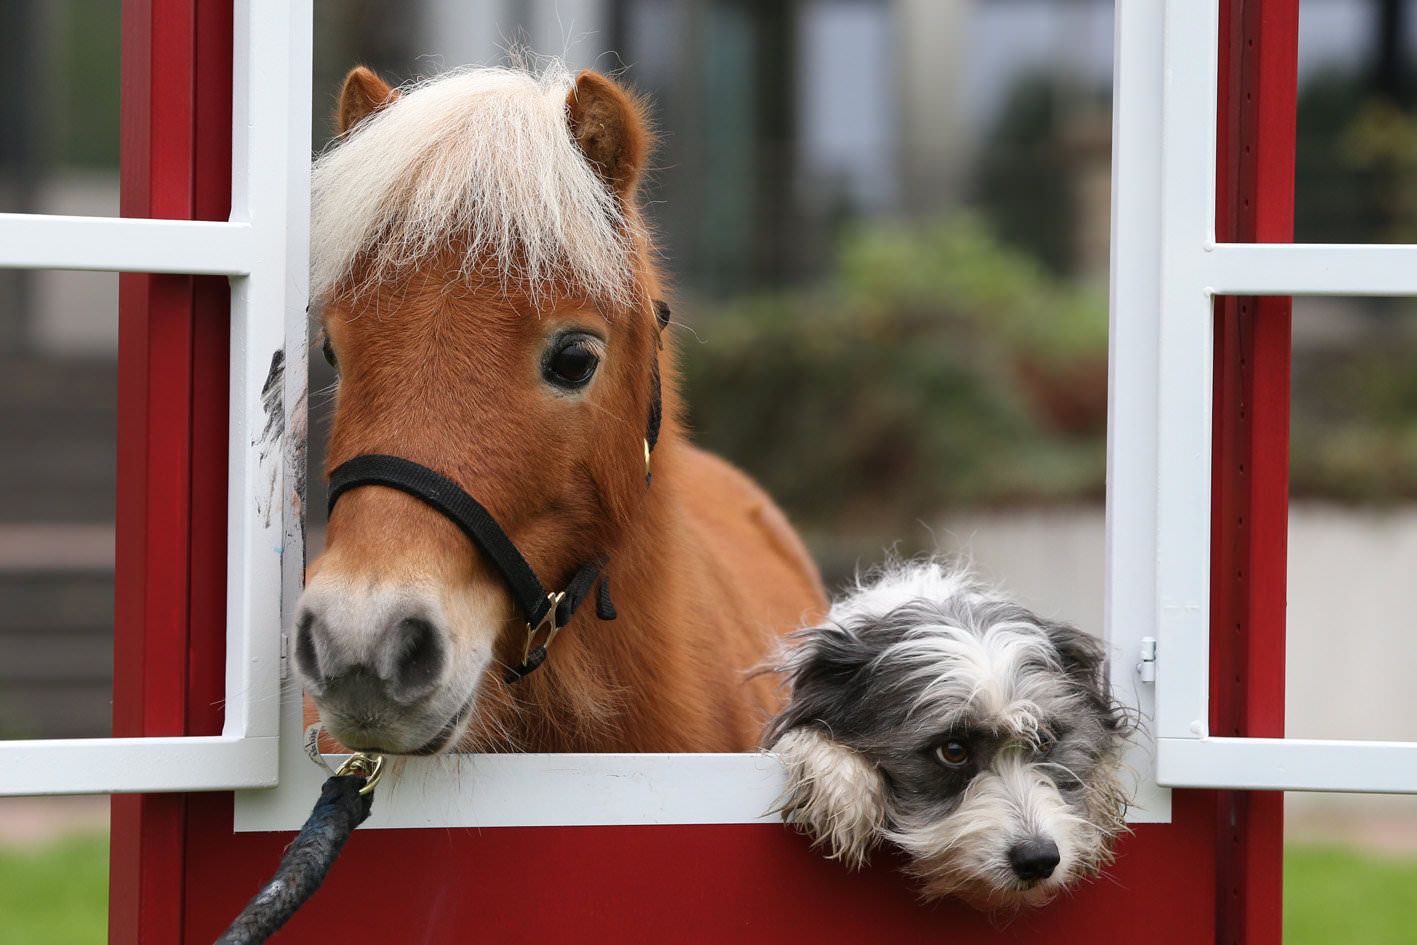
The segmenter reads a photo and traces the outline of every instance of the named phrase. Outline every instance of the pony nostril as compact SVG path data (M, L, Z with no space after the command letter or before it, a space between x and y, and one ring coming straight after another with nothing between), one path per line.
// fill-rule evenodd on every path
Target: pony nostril
M307 611L300 618L298 622L295 646L295 655L298 668L308 679L314 682L324 681L320 671L313 635L314 615Z
M1009 863L1017 876L1024 881L1042 880L1051 876L1061 859L1058 847L1052 840L1035 838L1016 843L1008 852Z
M443 668L445 660L444 647L439 634L431 622L421 618L404 618L394 628L392 646L396 647L393 661L391 687L393 696L400 701L411 702L425 695L434 688Z

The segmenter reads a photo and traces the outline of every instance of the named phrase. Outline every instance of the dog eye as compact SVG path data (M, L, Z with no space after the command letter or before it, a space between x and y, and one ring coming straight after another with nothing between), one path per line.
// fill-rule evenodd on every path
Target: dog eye
M952 740L935 747L935 757L942 764L951 768L958 768L967 764L970 758L970 753L966 745L961 742Z
M592 377L600 361L600 354L591 340L582 336L565 339L548 357L543 368L543 374L546 380L560 387L573 389L584 386Z

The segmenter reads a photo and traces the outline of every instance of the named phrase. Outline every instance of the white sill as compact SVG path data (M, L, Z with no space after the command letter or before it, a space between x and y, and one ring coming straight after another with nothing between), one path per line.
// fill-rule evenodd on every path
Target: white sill
M774 757L765 753L743 754L455 754L399 760L387 770L377 790L372 816L360 829L393 828L767 823L781 820L772 811L785 783L783 768ZM283 768L278 789L237 792L235 824L236 831L298 830L308 816L326 773L302 756L294 771ZM326 756L335 767L343 756Z

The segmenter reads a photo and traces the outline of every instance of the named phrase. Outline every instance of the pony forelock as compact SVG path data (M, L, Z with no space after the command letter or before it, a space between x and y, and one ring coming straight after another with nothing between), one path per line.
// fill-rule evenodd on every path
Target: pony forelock
M350 280L358 267L362 282L382 279L454 249L461 253L463 276L495 274L505 283L522 286L534 296L556 290L577 291L619 302L632 297L635 277L633 259L637 224L578 147L568 127L566 101L575 81L564 65L553 60L535 72L520 68L471 68L447 73L402 89L399 99L368 116L314 162L311 188L311 296L322 298Z

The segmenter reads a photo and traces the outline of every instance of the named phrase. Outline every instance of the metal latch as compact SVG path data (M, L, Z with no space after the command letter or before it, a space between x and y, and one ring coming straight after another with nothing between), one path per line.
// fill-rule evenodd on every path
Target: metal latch
M1157 640L1152 637L1143 637L1141 641L1140 661L1137 666L1137 670L1141 683L1154 683L1156 679Z

